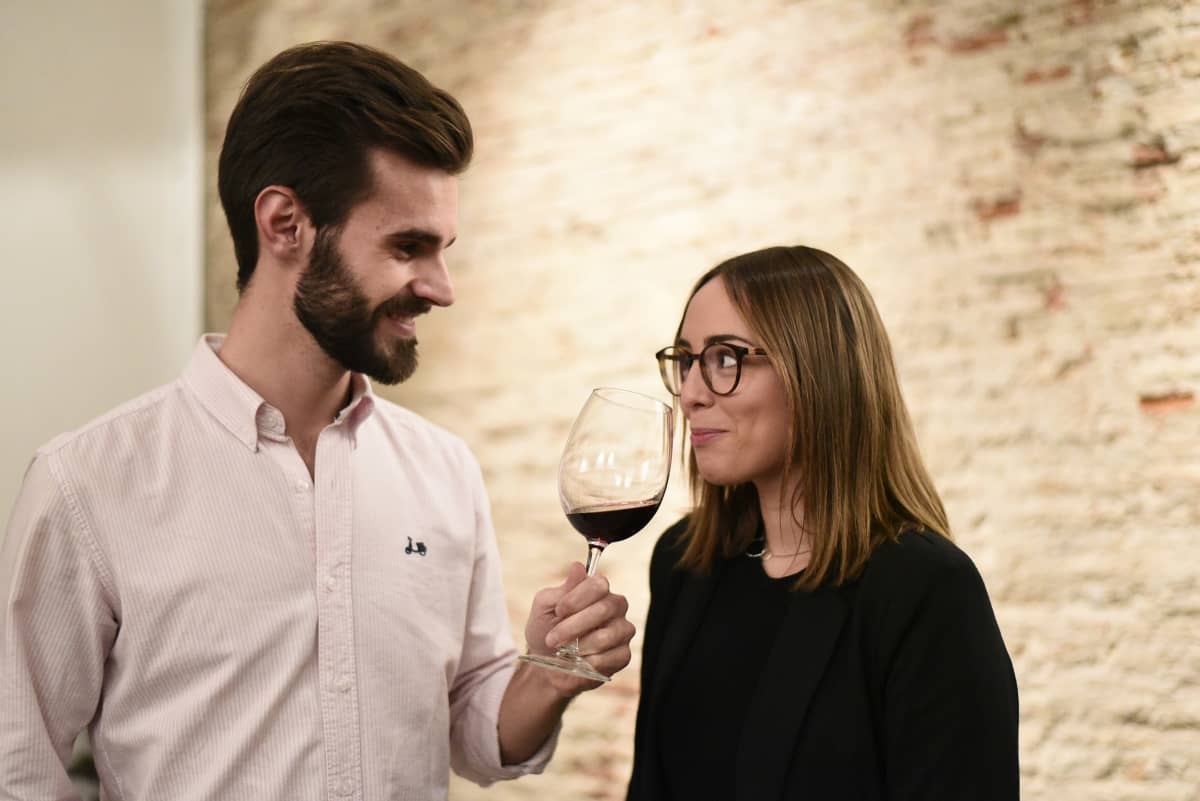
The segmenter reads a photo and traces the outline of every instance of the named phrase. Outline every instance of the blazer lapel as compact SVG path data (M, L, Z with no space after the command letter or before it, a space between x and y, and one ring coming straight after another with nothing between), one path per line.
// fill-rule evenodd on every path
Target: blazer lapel
M770 801L781 798L798 734L812 699L835 647L847 616L847 606L835 589L817 589L810 597L799 591L788 608L759 683L750 702L736 759L736 798L740 801Z
M723 568L719 562L710 574L702 576L687 574L681 577L679 592L674 601L662 642L651 698L656 709L660 699L664 698L672 676L685 658Z

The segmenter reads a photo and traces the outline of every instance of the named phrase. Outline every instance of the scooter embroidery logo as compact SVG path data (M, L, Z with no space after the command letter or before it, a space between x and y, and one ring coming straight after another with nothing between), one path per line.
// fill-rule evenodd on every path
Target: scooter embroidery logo
M410 555L416 554L422 557L427 556L427 549L425 544L419 541L414 544L411 537L407 537L408 543L405 549L405 554Z

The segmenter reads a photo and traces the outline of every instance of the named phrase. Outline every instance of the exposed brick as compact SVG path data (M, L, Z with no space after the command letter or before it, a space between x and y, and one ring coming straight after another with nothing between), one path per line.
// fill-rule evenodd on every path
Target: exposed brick
M1190 408L1194 406L1195 400L1194 393L1190 391L1176 391L1158 394L1144 394L1139 397L1139 406L1144 413L1157 416L1164 415Z
M1001 29L991 29L952 38L948 44L947 49L954 53L974 53L1007 43L1009 38L1007 30Z
M1037 69L1027 71L1022 77L1022 83L1027 84L1032 84L1047 83L1063 79L1071 75L1072 70L1069 65L1060 65L1053 68L1048 68L1043 70Z
M1092 23L1096 21L1095 0L1069 0L1066 4L1064 19L1065 24L1069 26L1078 26Z
M1143 169L1151 167L1174 164L1178 162L1180 158L1179 154L1170 152L1161 142L1153 144L1138 144L1133 147L1130 164L1135 169Z
M1021 152L1031 156L1036 155L1047 142L1047 137L1033 133L1019 120L1014 127L1014 143Z
M923 48L937 43L937 38L934 29L934 16L930 14L918 14L910 19L904 30L904 45L910 51L917 51Z
M1044 302L1045 308L1052 310L1063 310L1067 305L1065 288L1061 283L1056 280L1044 290Z
M987 222L1016 215L1021 211L1021 194L1017 192L990 199L976 199L971 201L971 207L979 221Z
M1022 795L1028 801L1196 801L1200 780L1200 564L1191 556L1200 537L1200 424L1194 397L1200 384L1200 172L1192 162L1200 144L1197 0L847 3L842 0L596 4L462 0L434 4L333 0L223 0L207 6L207 166L214 185L216 147L241 83L258 63L286 44L339 32L387 47L460 97L477 127L477 159L462 181L460 241L448 255L460 299L421 320L422 367L408 383L380 391L462 435L478 455L489 485L516 640L533 593L583 556L558 507L554 468L572 418L592 385L616 384L662 395L651 354L671 338L690 282L720 258L770 244L805 241L843 256L870 286L889 328L913 421L958 538L983 573L1020 682ZM640 635L631 666L610 685L573 701L556 758L545 774L482 790L455 778L450 794L455 800L622 799L632 747ZM645 622L647 562L656 536L688 503L677 473L659 516L644 533L606 552L599 568L629 601L634 624ZM210 329L222 329L234 302L232 254L214 191L208 204L207 305Z

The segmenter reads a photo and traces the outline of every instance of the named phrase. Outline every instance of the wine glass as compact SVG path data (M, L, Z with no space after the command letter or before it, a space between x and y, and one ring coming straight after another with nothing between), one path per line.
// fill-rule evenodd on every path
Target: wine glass
M672 443L672 409L659 400L628 390L604 387L594 389L574 422L560 461L558 475L559 500L570 524L586 539L588 548L586 575L593 576L600 555L609 544L629 538L648 524L661 503L669 477ZM523 654L522 660L601 682L610 678L596 671L581 657L577 641L559 647L554 655Z

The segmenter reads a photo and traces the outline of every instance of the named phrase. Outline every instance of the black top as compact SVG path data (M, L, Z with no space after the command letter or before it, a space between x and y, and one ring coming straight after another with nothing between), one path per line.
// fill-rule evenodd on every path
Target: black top
M663 699L658 747L661 753L664 783L667 793L661 801L734 797L734 773L730 745L739 742L748 703L757 685L788 604L790 589L797 576L775 579L765 575L760 559L743 557L731 560L723 571L685 658L680 664Z
M848 801L1015 801L1019 798L1017 685L981 576L969 558L953 543L931 532L916 530L877 547L859 578L839 586L790 593L766 660L759 665L757 680L742 702L741 727L718 738L692 768L706 784L689 798L727 801L779 801L785 799L833 799ZM720 563L711 575L702 576L680 569L682 520L661 537L651 561L651 598L642 647L642 680L628 801L660 801L679 782L678 757L664 753L676 737L689 737L671 722L670 705L690 702L709 711L716 708L730 665L685 664L705 627L706 611L733 561ZM684 668L708 674L689 679L696 688L675 695L672 686ZM707 780L733 782L715 793Z

